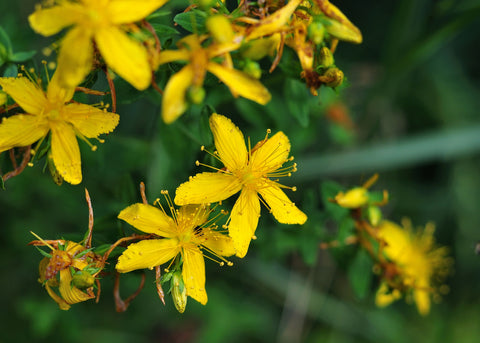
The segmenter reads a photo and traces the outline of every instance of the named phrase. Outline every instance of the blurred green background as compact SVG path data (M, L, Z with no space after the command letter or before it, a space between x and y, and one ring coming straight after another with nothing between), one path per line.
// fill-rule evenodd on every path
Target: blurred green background
M112 274L104 276L100 303L88 302L75 305L68 311L62 311L37 281L40 254L26 243L34 239L29 230L48 240L63 237L79 240L88 227L88 212L83 189L89 189L95 214L93 245L106 244L130 229L115 218L121 209L140 200L138 186L144 180L150 203L165 189L173 193L177 185L199 170L193 162L206 156L198 148L211 140L201 106L195 106L176 123L166 127L159 118L161 97L152 91L141 94L118 82L120 124L94 154L81 143L84 181L80 186L56 186L40 164L7 181L5 190L0 192L1 255L0 342L407 342L477 342L480 336L479 315L480 256L475 255L475 245L480 239L480 158L480 5L478 0L464 1L445 0L349 1L334 2L361 30L365 40L360 46L340 43L335 55L337 64L345 73L348 86L337 92L322 88L319 97L311 97L301 81L289 77L289 63L295 57L287 50L280 69L261 79L272 91L273 100L265 108L243 99L233 99L223 86L208 89L207 102L232 119L253 142L263 138L267 128L284 131L290 139L299 170L289 182L299 190L291 196L310 218L303 227L279 225L263 210L256 236L245 259L233 259L234 266L228 268L207 262L207 307L190 300L184 314L177 313L168 295L164 307L155 293L154 272L147 272L146 287L125 313L115 313ZM416 226L435 221L437 242L448 246L455 261L454 272L447 281L451 291L422 318L413 306L400 301L383 310L376 308L373 301L378 281L364 277L365 294L352 288L353 267L369 275L369 266L354 265L356 248L321 251L317 245L338 230L325 208L321 190L326 189L325 182L334 181L348 188L360 184L377 171L381 177L373 189L390 191L391 200L384 210L385 216L396 221L408 216ZM34 60L40 65L42 47L54 41L34 34L28 25L27 16L34 11L34 1L0 2L0 24L10 37L15 51L38 50ZM134 273L122 277L122 296L134 292L141 277ZM352 119L352 126L336 115L338 110ZM175 2L169 8L178 12L183 2ZM99 80L95 88L105 87L105 80ZM2 169L6 164L5 153L0 158Z

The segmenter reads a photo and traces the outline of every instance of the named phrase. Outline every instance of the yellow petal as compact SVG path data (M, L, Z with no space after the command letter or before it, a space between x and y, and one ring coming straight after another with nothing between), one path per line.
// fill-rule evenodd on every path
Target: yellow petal
M63 104L71 100L75 92L75 87L66 87L62 83L58 72L55 72L50 81L48 85L47 92L47 96L48 100L52 103L59 103Z
M207 249L215 254L222 256L231 256L235 254L235 250L232 239L228 236L212 230L206 228L202 230L204 236L202 240L201 245L207 248Z
M224 200L236 193L241 189L241 185L237 178L229 174L221 173L210 173L206 172L197 174L188 181L182 184L177 188L174 202L178 205L195 204L212 203Z
M334 37L340 40L352 43L360 44L363 40L362 35L359 29L350 23L352 25L347 25L334 20L331 20L328 25L325 26L328 33Z
M232 210L229 225L228 223L229 234L233 241L233 244L236 251L236 255L241 258L245 256L248 250L249 245L257 227L260 214L260 204L257 193L255 191L247 189L243 189Z
M71 306L63 299L57 294L53 291L50 285L51 284L53 280L51 279L45 283L45 287L46 287L48 293L54 301L58 304L60 309L63 310L69 310Z
M30 145L47 135L49 128L47 120L40 116L18 114L8 118L4 118L0 126L0 152L8 150L14 147L21 147Z
M183 261L182 277L187 291L187 295L204 305L206 304L208 300L205 288L205 267L203 255L199 248L193 245L189 245L184 248L182 253Z
M324 13L327 17L331 18L330 25L326 25L326 29L330 34L339 39L353 43L358 43L358 44L362 42L362 35L360 31L337 7L332 4L327 0L322 2L320 7L320 2L317 2L320 8L320 11Z
M245 144L245 140L243 135L239 128L228 118L220 114L213 113L209 120L211 130L214 137L215 145L220 157L226 168L230 171L238 170L244 168L248 162L248 155L247 148Z
M134 40L128 36L121 30L113 26L100 29L95 33L95 41L101 54L109 67L138 90L144 90L151 84L152 71L148 61L148 56L145 47L139 42Z
M163 64L175 61L188 61L190 58L191 52L186 49L181 49L179 50L165 50L160 52L155 62L157 66Z
M92 35L90 31L80 27L75 27L69 31L63 39L58 57L58 64L56 72L58 75L59 80L58 81L60 86L66 88L74 88L80 84L92 68L93 54Z
M125 221L137 229L146 233L152 233L164 237L173 237L175 233L175 228L176 226L172 218L168 216L162 211L159 208L146 204L137 203L126 208L119 213L118 218Z
M72 184L78 184L82 181L81 164L81 160L79 148L75 133L72 126L70 124L63 122L57 122L53 125L51 125L51 150L54 163L57 170L64 180Z
M139 269L149 268L150 269L156 266L158 266L167 262L174 258L180 251L177 239L161 239L143 240L137 243L130 244L127 249L122 254L119 258L116 266L117 272L124 273Z
M40 9L31 14L28 18L30 25L34 31L44 36L49 36L57 33L61 30L75 23L81 23L85 18L83 6L70 2L63 1L62 5L44 9Z
M303 0L290 0L287 5L286 5L269 16L262 20L258 26L253 28L253 30L247 35L246 39L251 40L262 36L269 35L281 31L286 24L288 20L298 6Z
M113 131L118 124L119 120L119 115L114 113L106 112L95 107L84 104L72 103L64 107L64 120L65 120L73 124L78 131L87 138L92 138L97 137L101 134L109 133Z
M237 94L243 97L264 105L270 101L271 96L267 88L264 87L257 79L253 78L242 72L235 69L227 68L219 64L210 61L206 68L225 84L233 94Z
M38 85L33 83L25 77L19 77L15 78L9 77L2 77L0 80L0 85L3 89L3 91L12 97L15 102L26 112L29 114L38 114L42 113L48 102L44 92Z
M168 0L144 0L140 1L136 0L111 0L108 5L107 9L110 20L112 23L119 24L129 23L139 21L143 19L150 14L160 7L164 5Z
M274 216L276 220L281 223L290 224L303 224L307 221L307 216L295 206L295 205L279 187L275 185L272 181L270 186L258 190L270 208L270 210Z
M419 313L424 316L428 314L430 310L430 297L429 293L427 289L415 289L413 293L414 299L415 302Z
M59 291L62 298L69 304L73 304L85 301L94 298L95 296L92 291L92 294L88 294L75 287L71 285L72 278L71 273L69 268L65 268L67 269L60 270L60 280Z
M184 113L188 106L186 99L186 94L187 90L192 83L194 72L192 65L187 65L169 79L164 92L162 104L162 117L165 123L169 124L176 120L180 115Z
M265 173L273 172L278 169L287 161L290 151L290 143L286 135L282 132L279 132L274 135L265 141L260 142L254 149L251 160L252 170L257 171L262 171Z

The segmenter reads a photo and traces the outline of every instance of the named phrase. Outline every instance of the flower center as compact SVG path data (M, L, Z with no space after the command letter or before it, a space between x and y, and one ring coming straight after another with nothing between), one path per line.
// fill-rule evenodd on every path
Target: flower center
M61 115L59 110L58 109L54 109L50 111L49 111L47 115L48 118L53 120L57 120L61 118L60 117Z

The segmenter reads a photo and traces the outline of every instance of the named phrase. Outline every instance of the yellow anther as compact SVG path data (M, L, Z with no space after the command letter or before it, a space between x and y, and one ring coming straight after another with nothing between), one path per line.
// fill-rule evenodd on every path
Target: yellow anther
M198 160L195 162L196 166L199 166L200 164L200 162Z

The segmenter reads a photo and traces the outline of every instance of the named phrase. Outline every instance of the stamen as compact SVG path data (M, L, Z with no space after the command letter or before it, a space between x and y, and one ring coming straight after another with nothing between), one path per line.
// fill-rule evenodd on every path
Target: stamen
M33 235L39 240L46 246L50 248L51 250L55 250L54 248L39 236L35 233L32 231L29 232Z
M222 168L218 168L205 164L202 163L197 160L196 163L195 161L196 166L203 166L214 170L218 172L226 173L230 173L228 171Z
M178 217L177 213L173 204L173 202L169 194L168 190L162 190L161 193L166 201L170 211L171 215L174 220L177 225L178 223ZM161 209L165 212L163 209L163 208ZM160 205L161 207L161 204Z
M48 72L47 66L47 62L46 60L42 60L41 63L42 63L44 67L44 71L47 79L47 84L50 83L50 76Z
M97 146L92 144L87 138L74 127L73 126L76 135L82 140L88 144L92 151L96 151L97 150ZM100 139L96 138L100 143L103 143Z

